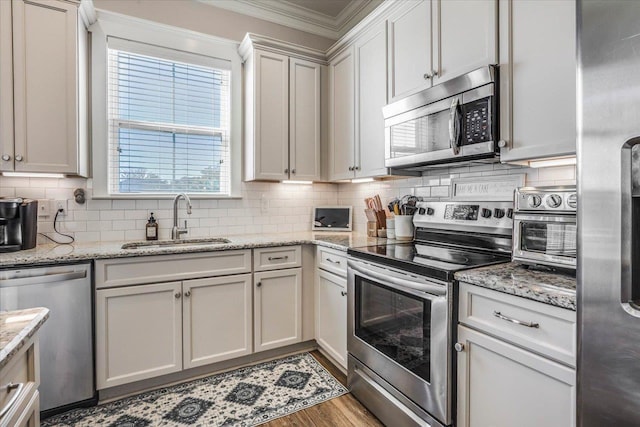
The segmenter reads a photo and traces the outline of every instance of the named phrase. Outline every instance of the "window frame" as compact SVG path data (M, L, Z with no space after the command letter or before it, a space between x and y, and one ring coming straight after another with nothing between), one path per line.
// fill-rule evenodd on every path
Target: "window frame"
M107 38L111 37L149 46L147 52L136 52L152 56L159 56L158 51L173 50L170 60L180 61L181 56L202 55L207 62L221 60L229 63L231 72L230 99L229 169L230 167L229 195L210 193L189 193L190 197L198 199L220 199L241 198L242 158L242 64L237 42L135 18L99 11L97 21L89 29L91 36L91 99L92 177L93 199L173 199L175 193L120 193L114 194L109 192L108 162L109 146L108 89L108 51Z

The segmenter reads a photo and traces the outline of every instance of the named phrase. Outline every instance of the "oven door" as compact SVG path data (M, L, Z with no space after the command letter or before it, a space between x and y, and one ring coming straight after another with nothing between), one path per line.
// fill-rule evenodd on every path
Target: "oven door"
M452 323L449 285L370 263L349 259L348 264L348 352L396 389L435 418L447 425L451 423L451 343Z
M576 216L563 214L553 215L533 215L516 213L514 216L513 259L521 262L546 265L557 267L575 269L577 252Z

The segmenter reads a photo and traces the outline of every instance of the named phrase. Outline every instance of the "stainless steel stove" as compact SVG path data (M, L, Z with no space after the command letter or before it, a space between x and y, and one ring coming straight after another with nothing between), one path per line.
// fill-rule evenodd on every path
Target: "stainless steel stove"
M413 243L394 243L350 249L348 264L348 383L350 391L385 424L396 426L447 426L453 424L453 377L452 346L455 336L455 299L456 293L454 275L455 271L511 261L513 202L451 202L420 202L413 220L416 230Z

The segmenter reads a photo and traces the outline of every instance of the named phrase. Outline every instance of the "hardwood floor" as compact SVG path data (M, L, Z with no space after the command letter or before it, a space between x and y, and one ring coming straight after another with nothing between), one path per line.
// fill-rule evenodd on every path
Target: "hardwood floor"
M263 425L269 427L358 427L369 426L382 427L381 422L355 399L351 394L347 394L302 410L292 414L269 422ZM314 351L310 353L339 381L346 386L346 376L318 351Z

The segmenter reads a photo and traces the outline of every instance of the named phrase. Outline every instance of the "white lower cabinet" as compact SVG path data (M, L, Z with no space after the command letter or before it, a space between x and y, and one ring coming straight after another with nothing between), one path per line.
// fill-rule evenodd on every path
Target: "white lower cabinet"
M165 283L133 286L101 290L96 291L96 340L97 388L102 389L179 371L182 369L182 283L178 281Z
M302 268L287 269L254 273L254 343L256 352L267 350L301 342L302 338Z
M338 363L344 368L347 368L347 279L323 270L318 270L318 275L316 299L316 340L321 348L325 351Z
M142 380L250 354L252 350L251 339L251 274L228 276L96 290L97 366L97 389L103 389Z
M528 351L463 326L458 326L458 342L464 345L463 350L457 353L458 371L457 427L537 427L541 426L556 427L568 427L575 426L576 375L574 370Z
M249 354L252 352L252 312L251 274L238 275L185 281L182 286L183 294L183 365L185 369L209 364Z

